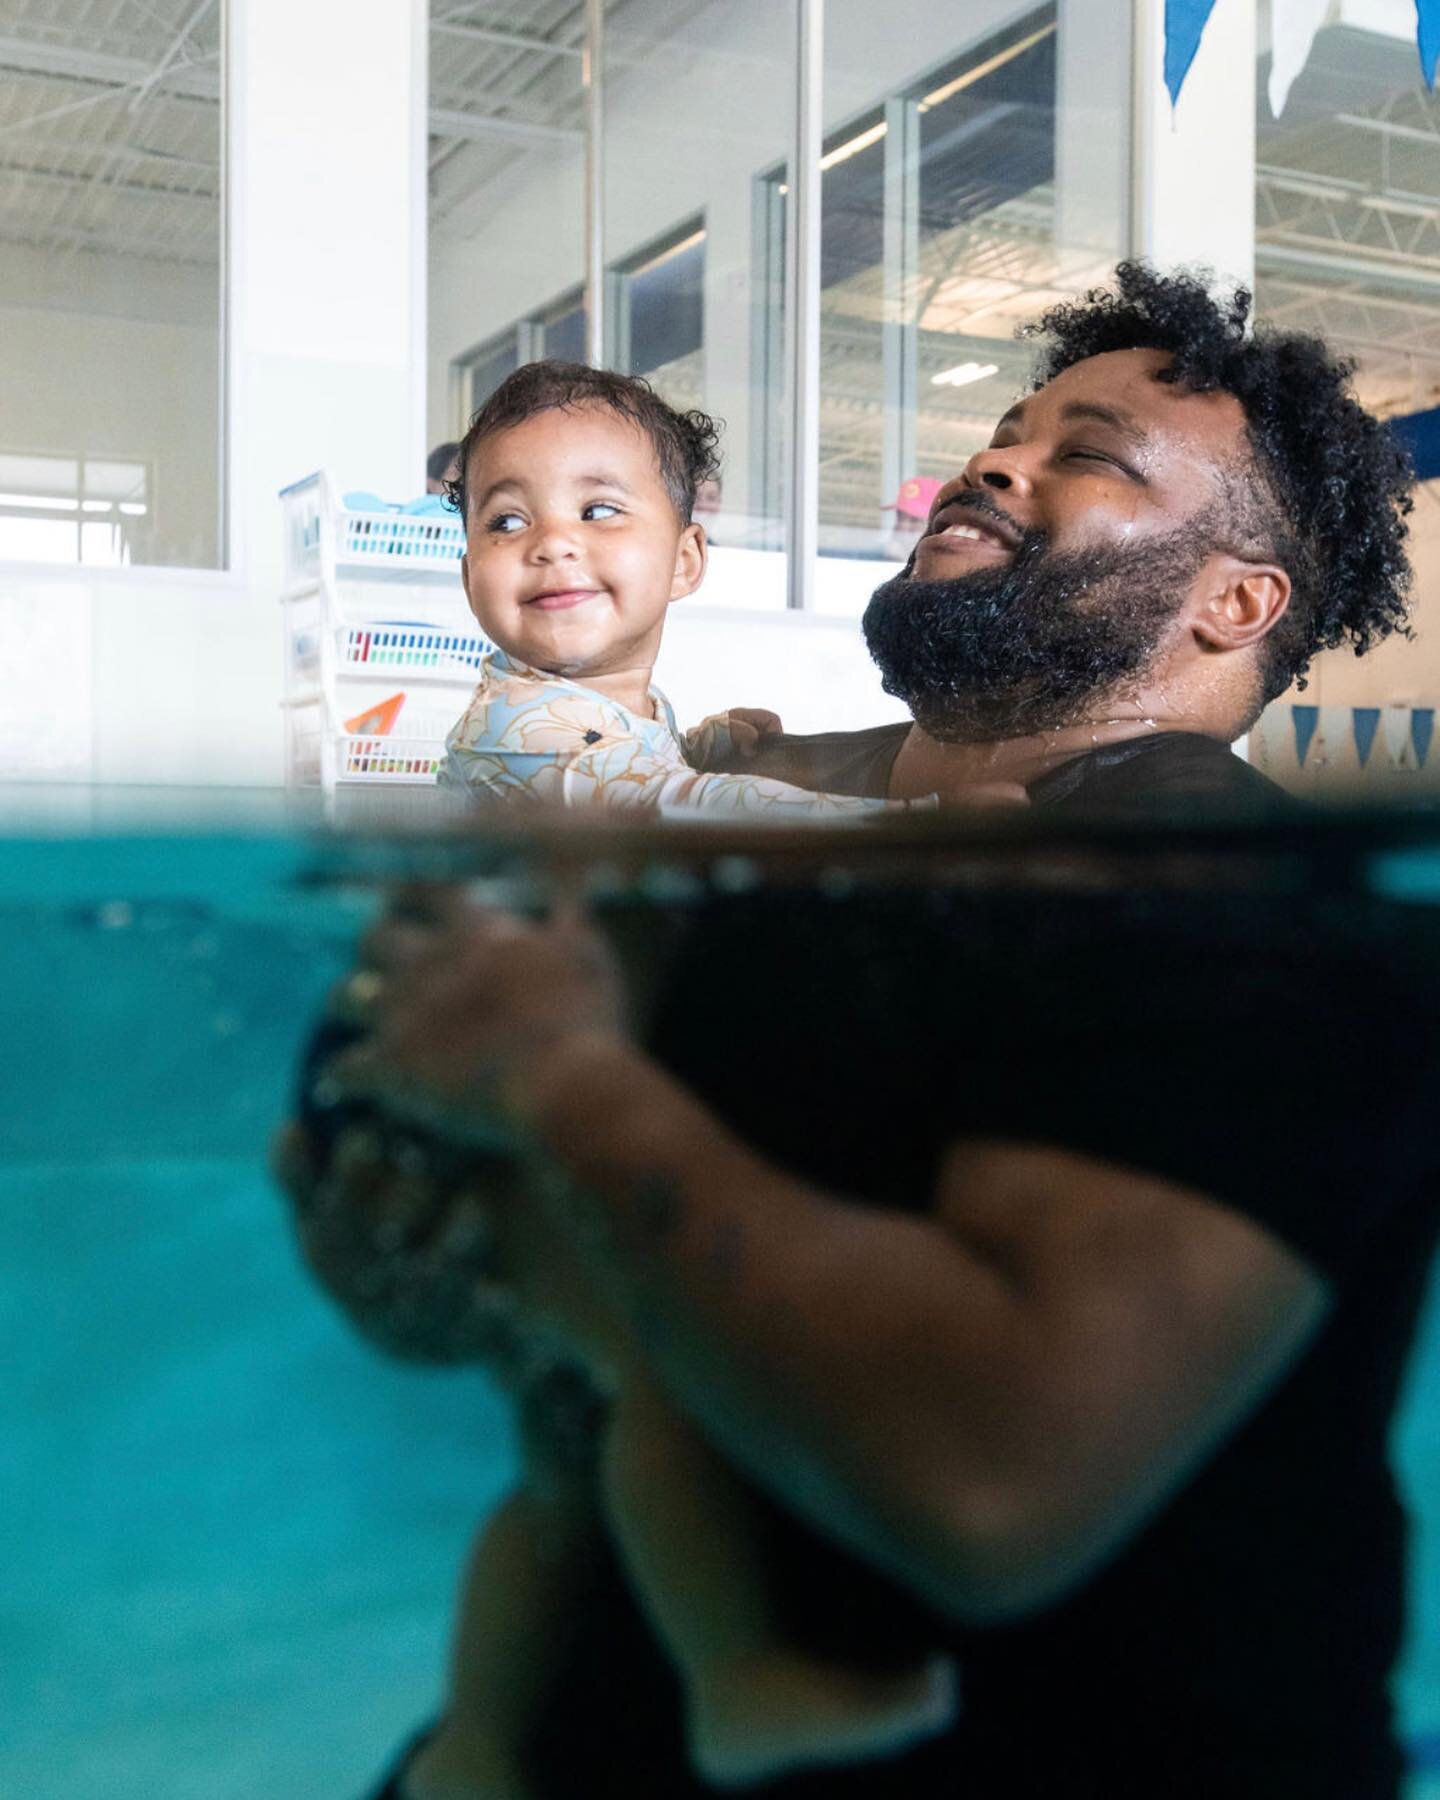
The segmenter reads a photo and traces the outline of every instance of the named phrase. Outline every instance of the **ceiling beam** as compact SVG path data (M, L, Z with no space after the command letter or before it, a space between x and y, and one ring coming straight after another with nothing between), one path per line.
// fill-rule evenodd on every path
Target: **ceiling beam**
M219 195L212 191L168 187L137 181L121 179L98 184L94 178L81 176L9 162L0 162L0 183L13 178L26 189L57 192L68 191L93 195L100 191L136 198L203 207L213 217L218 213Z
M116 93L142 89L154 80L155 66L145 60L68 47L35 44L11 37L0 37L0 69L115 88ZM467 140L503 138L521 142L580 143L584 135L578 130L495 115L476 114L457 109L430 108L429 128L432 135ZM195 100L217 102L220 91L219 68L212 59L204 63L173 63L165 69L158 85L164 92ZM11 130L22 130L24 121L13 121Z
M6 35L0 38L0 68L45 77L92 83L122 90L142 88L153 77L155 65L148 60L61 45L45 45ZM169 64L160 82L164 92L202 101L218 101L220 92L218 56L199 62Z
M429 128L432 135L465 139L503 138L534 143L543 142L577 144L583 142L583 133L578 129L553 126L495 115L474 114L458 110L432 107L429 113Z
M583 59L584 50L582 45L570 45L523 33L447 20L431 20L431 30L449 36L511 48L542 53L555 57Z

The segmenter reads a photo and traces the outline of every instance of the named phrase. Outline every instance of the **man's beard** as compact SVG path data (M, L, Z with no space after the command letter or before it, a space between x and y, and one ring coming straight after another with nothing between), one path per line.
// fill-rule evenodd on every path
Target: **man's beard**
M862 619L863 633L886 692L904 701L916 722L932 737L947 742L989 742L1059 729L1093 716L1092 705L1103 698L1123 698L1127 679L1138 687L1216 537L1205 522L1192 520L1172 534L1137 542L1065 553L1051 550L1045 532L1026 531L1010 562L945 579L920 580L905 572L876 588ZM988 509L981 503L974 508L979 523Z

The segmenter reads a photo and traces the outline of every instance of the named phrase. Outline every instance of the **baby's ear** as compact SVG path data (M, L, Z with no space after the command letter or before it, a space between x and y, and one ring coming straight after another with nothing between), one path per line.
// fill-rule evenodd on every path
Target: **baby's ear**
M704 527L693 521L684 526L677 544L675 566L670 598L676 600L694 593L704 580L708 561L708 546Z

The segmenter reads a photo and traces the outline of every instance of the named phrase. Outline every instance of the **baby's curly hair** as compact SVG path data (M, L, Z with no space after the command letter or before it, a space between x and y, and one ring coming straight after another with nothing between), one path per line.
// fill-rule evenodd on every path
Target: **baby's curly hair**
M1098 289L1051 309L1019 333L1042 342L1037 387L1084 359L1110 351L1156 348L1174 359L1160 377L1198 391L1224 390L1241 402L1259 485L1242 469L1225 486L1238 515L1228 521L1241 539L1286 569L1293 583L1290 607L1263 643L1261 705L1300 682L1315 654L1349 641L1358 656L1395 631L1409 637L1408 605L1411 571L1406 550L1414 471L1394 433L1361 406L1350 389L1354 361L1336 356L1317 337L1263 327L1246 334L1252 295L1241 287L1222 300L1212 295L1208 270L1162 274L1142 262L1127 261L1116 268L1114 289Z
M506 378L472 418L457 455L458 477L446 483L447 501L463 518L467 518L467 474L475 447L488 437L549 410L602 407L632 423L648 436L655 450L662 479L682 525L690 522L698 487L719 475L719 423L699 410L680 412L668 405L644 378L559 360L541 360L524 365Z

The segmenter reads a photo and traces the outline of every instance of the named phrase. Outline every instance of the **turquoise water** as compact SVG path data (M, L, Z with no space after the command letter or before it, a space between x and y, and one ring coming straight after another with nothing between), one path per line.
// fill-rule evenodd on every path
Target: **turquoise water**
M0 864L0 993L9 1051L0 1104L0 1540L0 1793L40 1800L353 1800L438 1695L452 1589L463 1546L509 1476L510 1447L503 1409L482 1376L403 1369L361 1346L304 1275L262 1162L265 1138L284 1111L296 1048L371 907L364 893L309 884L316 856L293 838L12 843ZM1397 1686L1409 1736L1437 1769L1415 1793L1440 1794L1440 1294L1415 1359L1395 1451L1418 1521L1413 1639Z

